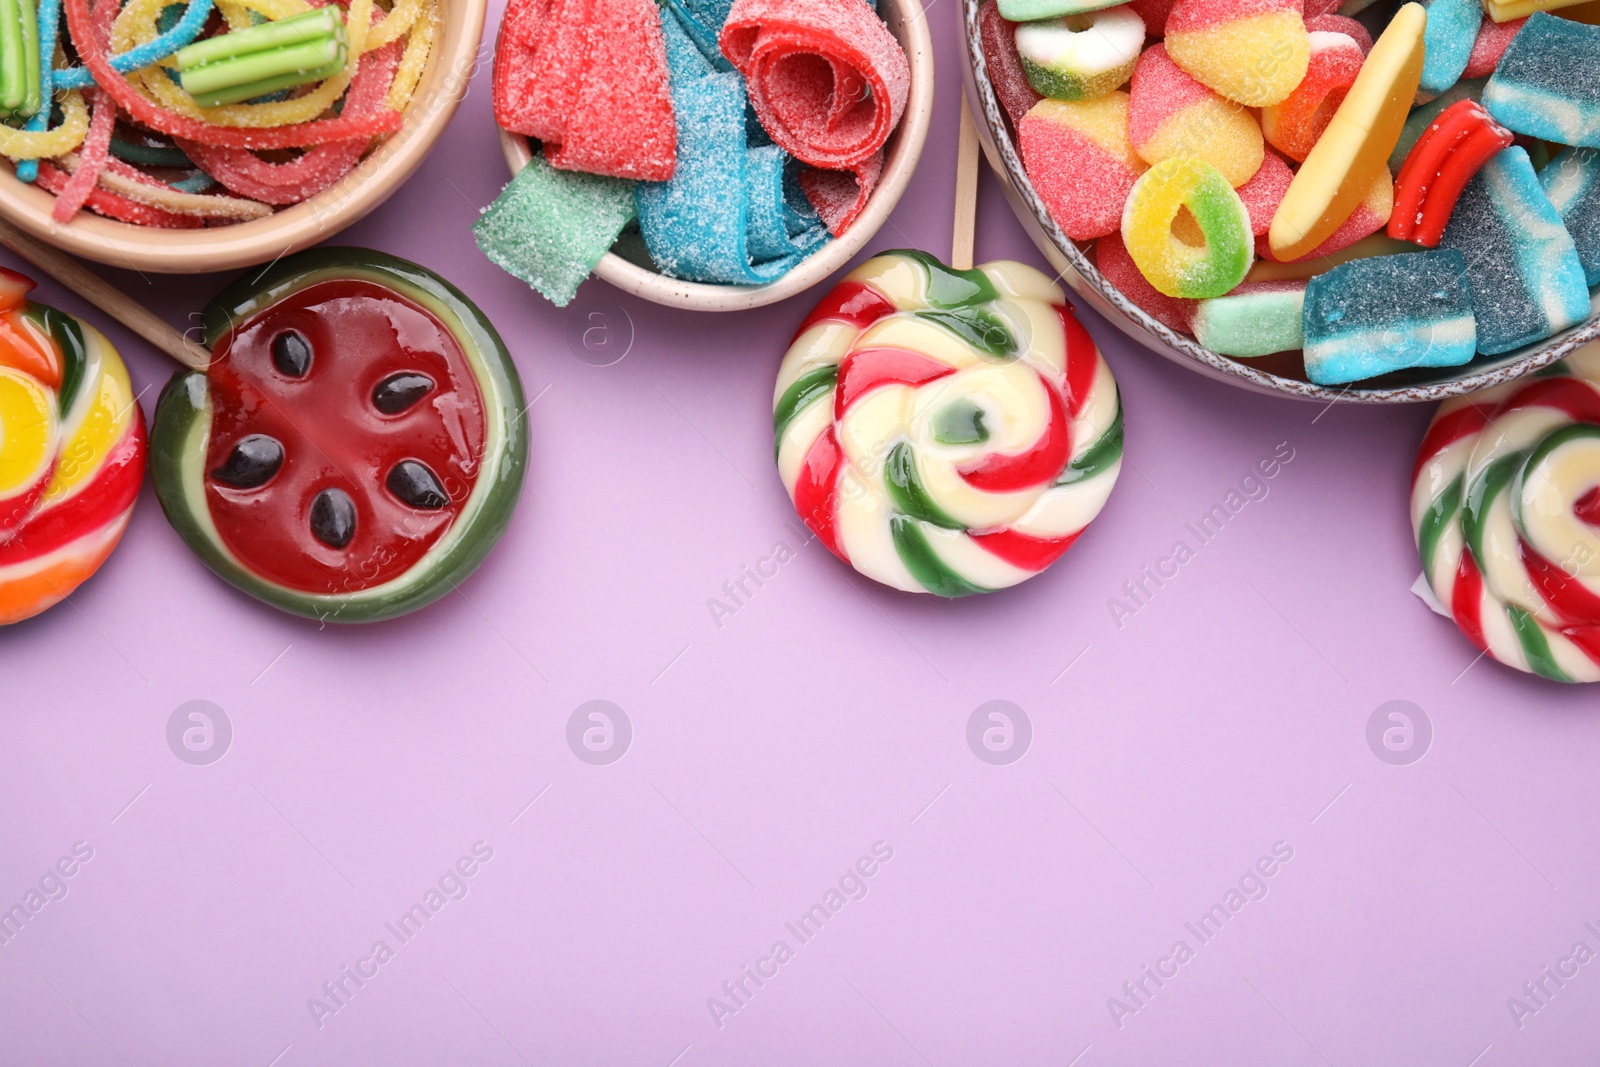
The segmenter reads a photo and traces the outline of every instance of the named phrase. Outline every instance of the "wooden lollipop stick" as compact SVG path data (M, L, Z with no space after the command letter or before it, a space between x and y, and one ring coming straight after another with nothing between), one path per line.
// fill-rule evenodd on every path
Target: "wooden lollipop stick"
M189 340L169 324L70 257L24 234L7 221L0 219L0 243L153 345L191 369L204 372L212 359L209 350Z
M979 144L977 131L964 91L961 97L961 113L958 149L951 265L957 269L967 269L973 267L976 205L979 177Z

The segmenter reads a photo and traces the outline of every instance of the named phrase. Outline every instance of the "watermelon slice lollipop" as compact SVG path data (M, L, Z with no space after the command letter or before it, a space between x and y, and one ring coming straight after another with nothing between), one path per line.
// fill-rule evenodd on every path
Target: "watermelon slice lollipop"
M520 492L528 450L520 379L498 334L478 309L457 289L425 268L382 253L354 248L324 248L285 258L265 272L236 282L206 307L202 323L215 357L206 372L179 372L166 387L158 406L150 449L157 493L171 523L214 572L250 595L291 613L338 622L372 622L413 611L447 594L476 568L504 532Z

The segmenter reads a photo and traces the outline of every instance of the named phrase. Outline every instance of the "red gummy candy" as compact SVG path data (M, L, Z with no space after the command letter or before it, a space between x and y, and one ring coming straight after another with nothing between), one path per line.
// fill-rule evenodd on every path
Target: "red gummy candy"
M1000 15L996 0L987 0L979 9L979 24L983 53L990 81L997 97L1014 124L1019 122L1029 109L1042 98L1028 80L1015 45L1015 24Z
M1113 232L1096 242L1096 263L1104 278L1133 303L1170 329L1180 332L1190 332L1192 319L1198 305L1196 300L1170 297L1155 289L1135 264L1125 246L1119 233Z
M747 81L750 100L759 121L778 145L808 165L849 171L878 153L904 113L909 94L910 71L904 51L876 13L861 0L736 0L718 39L723 53Z
M1388 223L1389 236L1430 247L1437 247L1456 204L1469 181L1492 157L1513 143L1512 133L1498 124L1478 102L1464 98L1444 110L1424 131L1401 167L1395 186L1395 206Z
M1127 6L1140 16L1144 22L1147 34L1152 37L1161 37L1165 35L1166 24L1176 0L1130 0Z
M77 167L58 195L52 211L54 221L65 223L71 220L85 204L94 189L109 157L109 145L118 109L109 94L96 91L93 95L92 117L87 135L79 150L79 159Z
M843 233L860 215L879 179L885 156L881 151L851 171L839 171L808 167L800 173L798 180L807 200L822 219L830 234L836 237Z
M171 213L124 197L97 187L90 191L85 202L87 208L105 217L142 226L182 229L203 228L204 222L200 218ZM69 176L48 161L40 160L37 183L45 190L59 195L69 180Z
M652 0L513 0L504 19L494 65L493 90L496 119L503 128L542 140L548 163L557 168L649 181L671 179L676 163L676 132L659 11Z
M1334 14L1318 16L1305 19L1306 30L1311 33L1321 32L1338 33L1348 36L1357 43L1364 55L1371 52L1374 41L1368 29L1356 19Z
M1494 72L1500 60L1514 38L1529 19L1525 17L1498 24L1485 15L1462 76L1463 79L1474 79L1487 76Z
M1265 151L1262 165L1254 176L1236 191L1246 207L1251 221L1252 233L1258 236L1268 232L1273 218L1287 191L1294 174L1281 156L1269 149Z

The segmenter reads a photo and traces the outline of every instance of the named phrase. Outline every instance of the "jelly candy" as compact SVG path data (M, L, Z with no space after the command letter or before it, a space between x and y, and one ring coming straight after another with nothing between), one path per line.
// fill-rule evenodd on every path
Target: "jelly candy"
M1498 23L1484 16L1466 66L1462 73L1464 79L1484 78L1493 73L1511 42L1527 22L1525 17L1502 23Z
M1028 112L1018 127L1021 152L1037 191L1058 226L1073 240L1086 240L1114 232L1120 226L1124 204L1145 164L1133 151L1128 140L1128 94L1116 91L1094 100L1073 102L1044 99Z
M1408 368L1459 366L1472 360L1477 346L1473 301L1464 278L1466 266L1462 253L1452 250L1412 253L1348 262L1308 281L1303 320L1305 365L1308 378L1318 385L1338 385Z
M1476 43L1483 16L1480 0L1422 0L1428 16L1424 37L1426 54L1418 90L1419 101L1430 100L1455 84L1462 76Z
M1041 94L1033 88L1023 67L1015 42L1016 25L1002 16L995 0L985 0L979 10L979 25L984 57L990 82L1000 103L1014 124L1020 124L1022 118L1041 98Z
M1394 210L1388 222L1389 236L1432 248L1438 245L1458 199L1469 181L1487 161L1512 143L1512 134L1496 123L1478 103L1464 99L1450 106L1429 126L1410 153L1396 180Z
M1191 332L1191 322L1198 301L1167 296L1155 289L1143 275L1128 253L1119 233L1113 232L1098 240L1095 246L1097 267L1108 282L1125 297L1155 319L1176 332Z
M1541 185L1573 238L1589 287L1600 285L1600 149L1568 148L1553 159L1539 174Z
M1345 34L1317 31L1310 35L1311 53L1305 78L1285 100L1262 109L1261 126L1266 141L1294 160L1303 162L1321 136L1361 69L1365 57L1357 41Z
M1216 168L1237 188L1256 174L1265 153L1260 127L1249 110L1212 92L1174 64L1163 45L1155 45L1144 51L1135 68L1130 89L1128 135L1138 155L1151 165L1175 156L1201 158Z
M1121 229L1123 240L1139 269L1157 290L1171 297L1198 298L1222 296L1244 279L1255 257L1249 213L1238 194L1216 168L1195 157L1173 157L1155 165L1140 178L1126 202ZM1191 245L1172 230L1175 222L1184 208L1190 213L1205 239L1202 246Z
M1483 102L1493 116L1510 130L1565 145L1600 147L1600 29L1540 12L1531 17L1507 48L1483 92Z
M1096 98L1128 82L1145 41L1145 27L1140 17L1125 5L1090 13L1021 24L1016 31L1016 47L1032 88L1047 97L1069 101Z
M1501 151L1478 172L1461 196L1441 241L1441 248L1458 249L1466 258L1467 278L1478 317L1479 347L1486 354L1499 354L1542 339L1589 317L1590 303L1585 274L1573 240L1539 182L1526 151L1516 146Z
M1300 0L1177 0L1166 24L1165 46L1175 63L1205 85L1227 98L1254 108L1280 102L1286 98L1305 76L1311 49Z
M1303 314L1306 286L1303 282L1245 283L1227 295L1199 301L1192 326L1196 339L1208 349L1235 358L1253 358L1301 349L1303 345Z

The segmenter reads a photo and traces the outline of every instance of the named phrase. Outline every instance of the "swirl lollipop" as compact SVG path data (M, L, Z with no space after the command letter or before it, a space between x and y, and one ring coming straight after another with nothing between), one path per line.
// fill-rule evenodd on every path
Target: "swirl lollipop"
M98 570L120 540L129 520L142 479L146 456L144 421L125 368L115 348L101 333L82 321L25 298L34 283L22 275L0 268L0 625L21 621L58 604Z
M846 277L804 321L779 370L774 418L779 472L800 516L832 552L869 577L899 589L955 597L1009 587L1043 570L1068 548L1103 506L1121 468L1122 418L1116 383L1093 341L1067 308L1061 289L1034 268L1006 260L958 271L921 252L899 251L874 257Z
M1424 573L1436 596L1475 645L1508 666L1562 682L1600 682L1600 343L1594 343L1537 376L1443 403L1425 438L1413 473L1411 512Z

